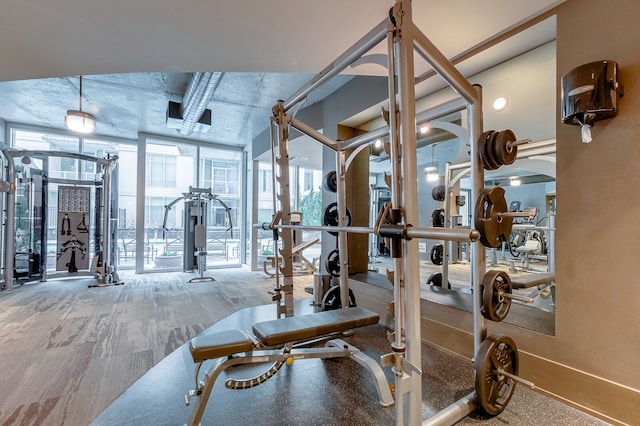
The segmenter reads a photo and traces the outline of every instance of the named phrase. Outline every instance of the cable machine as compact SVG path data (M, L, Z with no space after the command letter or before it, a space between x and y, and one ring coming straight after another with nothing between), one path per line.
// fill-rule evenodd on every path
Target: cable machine
M231 208L220 199L218 195L212 193L211 188L195 188L190 186L188 191L165 206L165 210L162 227L163 231L163 239L166 239L166 234L168 215L171 208L181 200L185 200L184 210L183 257L183 272L189 272L197 269L199 273L199 277L189 280L189 282L200 281L214 281L214 277L204 277L207 262L206 258L208 254L207 249L207 208L209 202L217 202L225 209L228 223L228 230L233 239L233 228L231 214Z
M98 282L89 287L123 284L117 273L114 262L117 237L113 214L117 213L117 192L111 190L111 179L116 172L117 156L99 158L83 154L54 151L20 150L6 148L1 151L7 161L6 178L0 186L0 191L6 192L6 206L4 246L4 281L1 289L10 289L18 279L39 279L44 282L49 278L76 276L94 276ZM63 179L50 177L48 171L50 158L65 158L96 163L100 169L94 180ZM59 184L55 223L56 247L55 253L56 273L47 273L48 231L49 184ZM34 160L42 160L42 168L37 168ZM91 209L92 189L95 206ZM94 223L91 227L92 211Z

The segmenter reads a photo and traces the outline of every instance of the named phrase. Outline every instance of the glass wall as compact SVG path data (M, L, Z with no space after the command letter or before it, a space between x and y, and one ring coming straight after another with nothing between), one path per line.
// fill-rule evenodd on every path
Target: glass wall
M322 171L294 166L289 166L291 210L302 212L302 224L313 226L322 225ZM271 222L274 213L273 202L273 175L271 163L265 162L258 162L257 196L254 198L257 199L258 223ZM273 238L272 231L258 230L255 249L258 255L258 268L262 267L263 257L273 255ZM312 241L320 242L322 232L317 231L296 231L296 244ZM310 260L320 256L320 244L315 244L304 250L304 256Z
M16 149L80 153L100 158L117 155L118 161L113 176L112 194L117 198L114 225L118 229L115 241L116 265L121 269L134 268L139 271L181 270L184 245L185 199L179 199L193 187L205 202L207 226L207 266L239 265L241 260L239 243L242 226L244 196L243 191L243 153L241 149L218 146L202 146L196 143L159 137L142 136L140 141L114 140L96 137L79 137L48 129L32 128L25 129L10 125L11 145ZM94 186L91 182L101 179L101 169L95 162L49 156L44 158L33 158L28 166L16 161L18 168L27 168L41 174L45 173L51 180L69 180L68 184ZM47 269L55 268L57 249L58 224L57 203L59 182L48 182L45 207L47 244L42 251L47 257ZM21 205L34 198L32 190L19 188L17 223L20 228L19 237L27 242L31 226L27 207ZM144 195L136 193L141 175L144 179ZM145 159L138 159L138 146L141 142L144 147ZM163 258L172 256L179 259L178 263L163 262ZM95 191L91 190L91 209L96 206ZM93 235L95 218L92 214L89 227ZM94 254L96 242L92 240L89 256ZM18 211L25 207L24 215Z
M242 151L205 147L177 140L161 140L148 137L146 141L144 218L145 248L144 270L191 270L190 261L193 250L194 226L206 222L206 261L208 267L240 265L240 252L239 248L242 212ZM192 201L195 210L197 198L201 200L204 211L186 210L187 203Z

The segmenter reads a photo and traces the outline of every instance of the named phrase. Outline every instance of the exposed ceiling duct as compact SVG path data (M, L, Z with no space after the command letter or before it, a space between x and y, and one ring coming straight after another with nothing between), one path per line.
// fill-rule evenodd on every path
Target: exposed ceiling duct
M180 104L179 114L181 119L181 125L178 129L178 133L184 136L190 135L195 130L197 125L202 124L211 126L211 112L206 108L213 96L222 76L222 73L198 72L193 73L186 89L182 104Z

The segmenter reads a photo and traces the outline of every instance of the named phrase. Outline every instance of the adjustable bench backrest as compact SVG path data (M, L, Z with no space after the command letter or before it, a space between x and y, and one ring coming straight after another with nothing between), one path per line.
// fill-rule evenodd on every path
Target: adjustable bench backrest
M352 308L327 311L306 315L283 318L254 324L252 329L255 336L264 344L268 346L278 346L290 342L304 341L334 333L378 323L379 319L378 315L362 308L354 307Z

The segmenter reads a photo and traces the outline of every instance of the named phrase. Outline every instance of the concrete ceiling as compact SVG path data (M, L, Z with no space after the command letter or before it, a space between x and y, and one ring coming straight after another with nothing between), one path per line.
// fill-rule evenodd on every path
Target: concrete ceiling
M267 127L271 108L277 99L285 99L385 18L393 2L388 0L328 0L321 2L278 0L260 2L248 0L220 1L116 0L90 3L77 0L4 0L0 17L0 59L0 118L10 122L63 129L65 110L78 108L78 78L69 76L85 75L83 86L83 109L97 116L97 135L136 139L138 131L177 137L176 131L165 126L167 101L181 102L191 71L224 72L209 107L213 112L212 127L207 133L193 133L188 139L244 146ZM447 1L413 1L414 22L446 56L452 57L513 25L560 4L563 0L453 0ZM543 25L461 64L467 74L473 74L555 38L555 26ZM305 105L320 100L340 87L356 74L379 75L385 72L380 66L369 64L350 69L317 92ZM364 123L380 110L374 109L352 120ZM420 88L426 92L436 90L440 83L430 80Z

